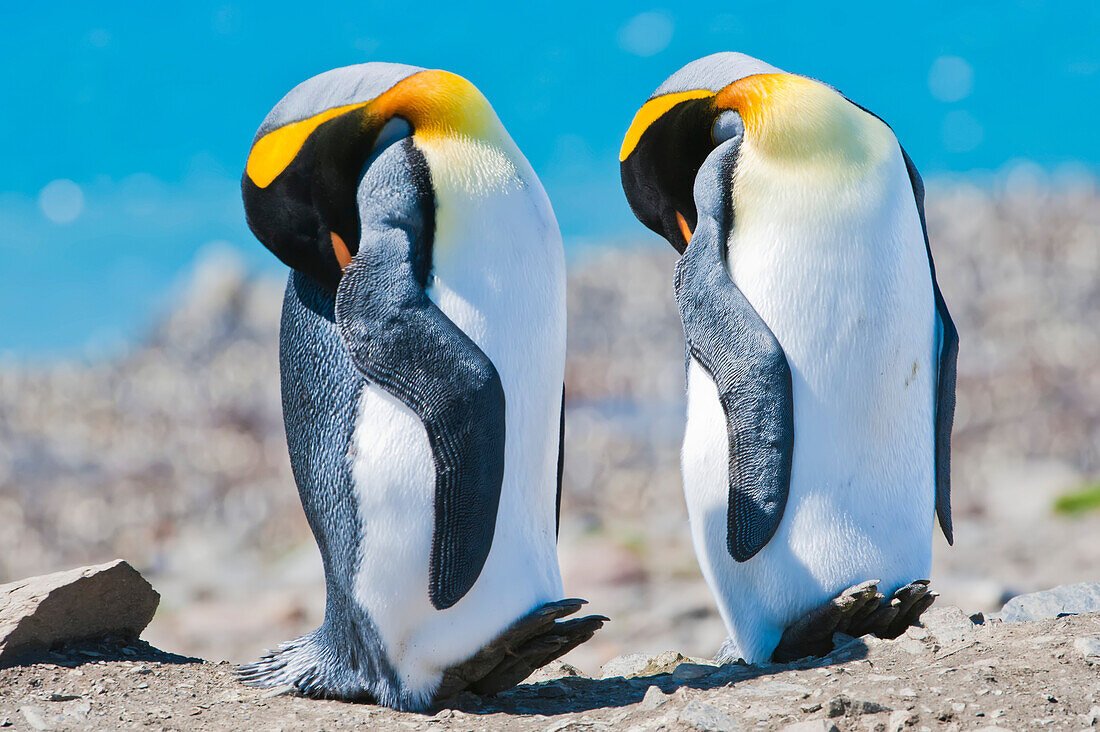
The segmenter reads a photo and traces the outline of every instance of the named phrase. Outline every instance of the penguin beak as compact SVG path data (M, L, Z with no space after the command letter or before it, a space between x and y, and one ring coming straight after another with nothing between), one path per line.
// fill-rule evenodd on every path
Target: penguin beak
M677 211L676 214L678 224L685 243L685 249L690 242L693 235L693 231L681 212Z
M643 224L663 237L681 254L686 250L697 222L697 215L693 193L695 178L703 162L715 146L710 131L718 111L715 105L715 93L708 90L693 90L659 96L650 100L639 110L626 134L620 154L622 184L632 211Z

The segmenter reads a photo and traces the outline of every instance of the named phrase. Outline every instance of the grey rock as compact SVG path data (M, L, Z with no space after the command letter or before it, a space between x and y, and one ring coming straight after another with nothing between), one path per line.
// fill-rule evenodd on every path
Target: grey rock
M922 626L934 636L940 644L944 646L954 644L962 640L977 627L968 615L957 607L950 606L946 607L929 609L921 617Z
M0 666L16 662L19 656L29 651L50 647L59 643L110 636L137 638L151 620L161 597L140 574L124 560L118 559L111 562L29 578L0 586Z
M718 667L687 662L678 664L673 670L672 675L673 679L680 681L692 680L704 677L715 671Z
M651 711L658 708L668 701L669 695L665 694L658 686L650 686L646 691L644 696L639 706L643 711Z
M1074 640L1073 646L1076 651L1091 662L1100 662L1100 637L1081 637Z
M642 672L649 663L649 655L642 653L628 653L614 657L601 667L601 678L605 679L617 677L629 678Z
M873 701L857 699L853 699L846 695L842 694L829 700L824 706L826 716L832 718L848 715L855 717L893 711L888 707Z
M1047 590L1017 596L1008 601L999 612L990 617L1007 622L1023 622L1053 618L1063 614L1072 614L1100 612L1100 583L1080 583L1068 585L1063 585Z
M740 729L741 725L731 716L708 704L696 701L691 701L677 715L678 720L685 725L708 732L725 732Z
M829 700L824 706L825 710L826 716L832 718L839 717L845 715L851 705L851 700L845 695L839 695Z

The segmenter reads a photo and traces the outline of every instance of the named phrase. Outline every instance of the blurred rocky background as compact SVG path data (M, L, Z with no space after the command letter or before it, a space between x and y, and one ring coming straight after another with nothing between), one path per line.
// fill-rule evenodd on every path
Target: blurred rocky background
M277 332L283 283L250 274L229 251L203 257L177 305L141 341L115 360L91 363L0 363L0 582L121 556L128 559L162 592L163 602L145 637L167 651L242 662L317 625L324 609L320 562L290 477L281 420L277 360ZM929 192L928 219L940 283L962 337L954 444L955 548L938 535L933 582L946 601L970 611L998 609L1007 595L1100 577L1100 391L1100 192L1087 179L1052 188L1022 171L984 188L942 182ZM724 634L690 547L677 461L684 409L682 338L670 287L674 251L651 244L578 253L570 267L565 490L560 547L567 594L590 599L591 609L614 618L592 642L575 651L570 660L589 672L619 652L675 650L709 657Z

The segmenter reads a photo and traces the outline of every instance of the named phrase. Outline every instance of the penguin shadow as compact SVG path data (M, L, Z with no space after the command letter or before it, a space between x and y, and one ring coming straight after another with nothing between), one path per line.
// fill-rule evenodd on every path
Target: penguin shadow
M868 646L859 639L854 640L823 657L808 658L785 664L746 665L740 662L714 667L686 662L670 673L628 678L618 677L599 679L577 676L567 676L547 681L520 685L493 697L479 697L468 692L441 703L437 709L454 709L470 714L493 714L500 713L521 716L535 715L554 716L634 705L642 701L650 687L655 687L668 696L680 689L711 690L728 687L793 670L807 670L845 663L867 657Z

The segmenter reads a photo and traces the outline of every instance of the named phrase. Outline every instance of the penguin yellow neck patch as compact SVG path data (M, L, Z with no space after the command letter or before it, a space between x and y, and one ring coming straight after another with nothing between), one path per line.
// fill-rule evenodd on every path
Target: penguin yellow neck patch
M473 84L462 77L446 71L426 70L409 76L373 100L331 108L305 119L288 124L264 135L253 146L246 165L246 174L258 188L265 188L292 163L311 134L324 123L342 115L354 112L377 117L384 123L396 115L407 120L417 136L433 138L457 135L478 139L491 135L499 124L489 103Z
M621 148L619 158L620 162L625 161L636 147L645 131L658 119L678 104L685 101L713 96L713 92L703 89L699 89L667 94L651 99L644 104L637 112L630 127L627 132Z
M886 128L873 117L849 102L834 90L814 80L791 74L775 73L748 76L723 88L716 97L716 105L722 109L736 110L744 121L746 139L774 158L792 158L803 162L814 160L848 164L864 164L869 156L868 144L877 138L875 127Z

